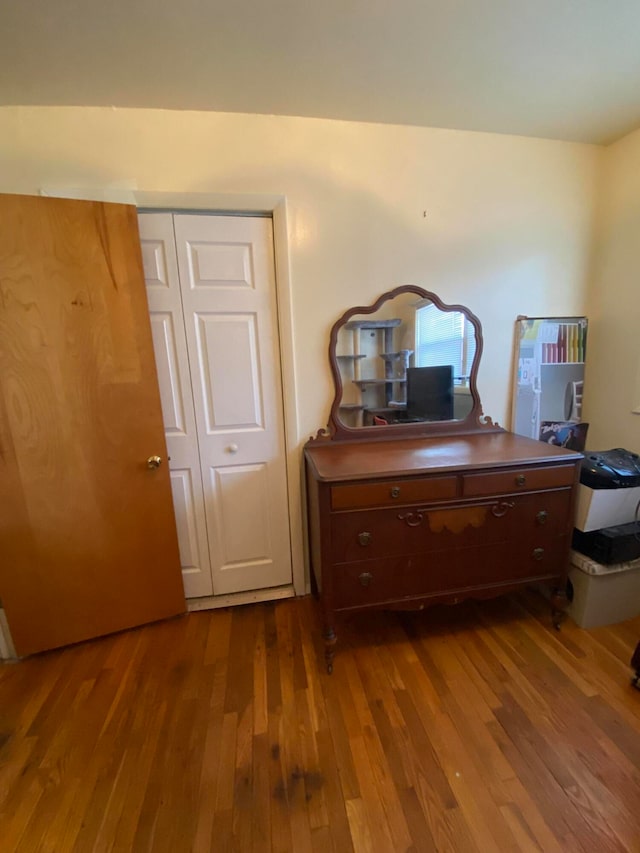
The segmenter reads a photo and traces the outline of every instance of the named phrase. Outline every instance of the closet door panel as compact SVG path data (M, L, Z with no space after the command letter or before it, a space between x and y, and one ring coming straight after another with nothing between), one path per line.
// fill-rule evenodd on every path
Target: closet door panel
M223 315L198 313L196 317L196 337L200 372L203 382L202 393L207 434L212 435L215 431L233 429L239 431L264 429L265 421L260 383L256 320L255 314L240 314Z
M200 597L214 594L205 513L204 495L197 434L176 253L172 214L164 213L138 215L144 269L168 454L185 596Z
M284 426L271 219L264 218L185 215L174 215L174 223L189 357L193 378L194 399L202 467L214 586L216 593L229 593L291 584L291 568L284 438Z
M172 314L168 312L151 312L151 322L152 334L161 398L161 403L166 435L170 434L181 437L186 435L183 395L178 366L176 335Z
M238 581L233 577L241 574L247 584L252 584L252 588L258 588L264 584L265 573L269 573L272 560L273 546L271 540L271 528L269 516L269 486L267 466L263 464L220 467L210 470L213 492L216 496L215 506L217 529L222 533L218 545L222 560L219 569L222 583L226 580L225 573L231 575L229 583L235 585ZM243 518L245 523L238 523Z
M173 501L176 518L180 520L177 526L179 548L181 560L181 564L185 585L191 580L189 576L198 574L201 569L201 550L198 539L197 520L198 511L196 505L194 484L191 469L173 469L170 473Z

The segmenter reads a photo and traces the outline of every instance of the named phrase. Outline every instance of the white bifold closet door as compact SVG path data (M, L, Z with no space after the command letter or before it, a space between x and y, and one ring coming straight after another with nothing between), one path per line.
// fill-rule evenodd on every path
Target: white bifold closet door
M292 582L287 495L282 392L277 318L272 223L270 218L160 213L139 214L142 251L171 473L171 477L186 597L199 597L281 586Z

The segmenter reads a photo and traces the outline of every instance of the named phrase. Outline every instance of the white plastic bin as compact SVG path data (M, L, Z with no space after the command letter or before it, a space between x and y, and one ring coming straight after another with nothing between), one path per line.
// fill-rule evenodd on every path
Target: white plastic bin
M640 558L629 562L607 565L603 565L576 551L571 551L569 579L573 587L573 599L568 608L569 615L580 627L588 628L617 623L640 615Z

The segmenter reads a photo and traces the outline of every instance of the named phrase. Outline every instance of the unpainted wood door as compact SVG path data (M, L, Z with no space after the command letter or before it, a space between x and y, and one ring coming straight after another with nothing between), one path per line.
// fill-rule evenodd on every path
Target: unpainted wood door
M145 292L135 208L124 205L36 197L0 195L0 515L0 594L17 652L22 655L75 642L177 614L185 610L162 419ZM164 460L158 469L149 469L146 459L156 455Z
M189 500L182 500L183 486L174 494L187 594L207 595L203 567L209 562L214 595L281 586L292 582L286 474L283 406L277 316L272 224L269 218L156 213L140 214L143 253L154 335L168 439L173 473L189 484ZM192 406L195 417L195 435L190 424ZM195 452L199 458L199 481L195 467ZM184 413L177 429L176 412ZM206 535L208 554L201 550Z

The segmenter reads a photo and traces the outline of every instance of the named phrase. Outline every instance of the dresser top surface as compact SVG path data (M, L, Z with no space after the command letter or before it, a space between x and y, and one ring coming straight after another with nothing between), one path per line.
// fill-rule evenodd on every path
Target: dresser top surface
M318 440L305 445L305 455L316 478L324 482L444 473L465 470L511 467L520 465L573 463L582 458L582 454L504 431L496 432L409 439L356 442L337 442Z

